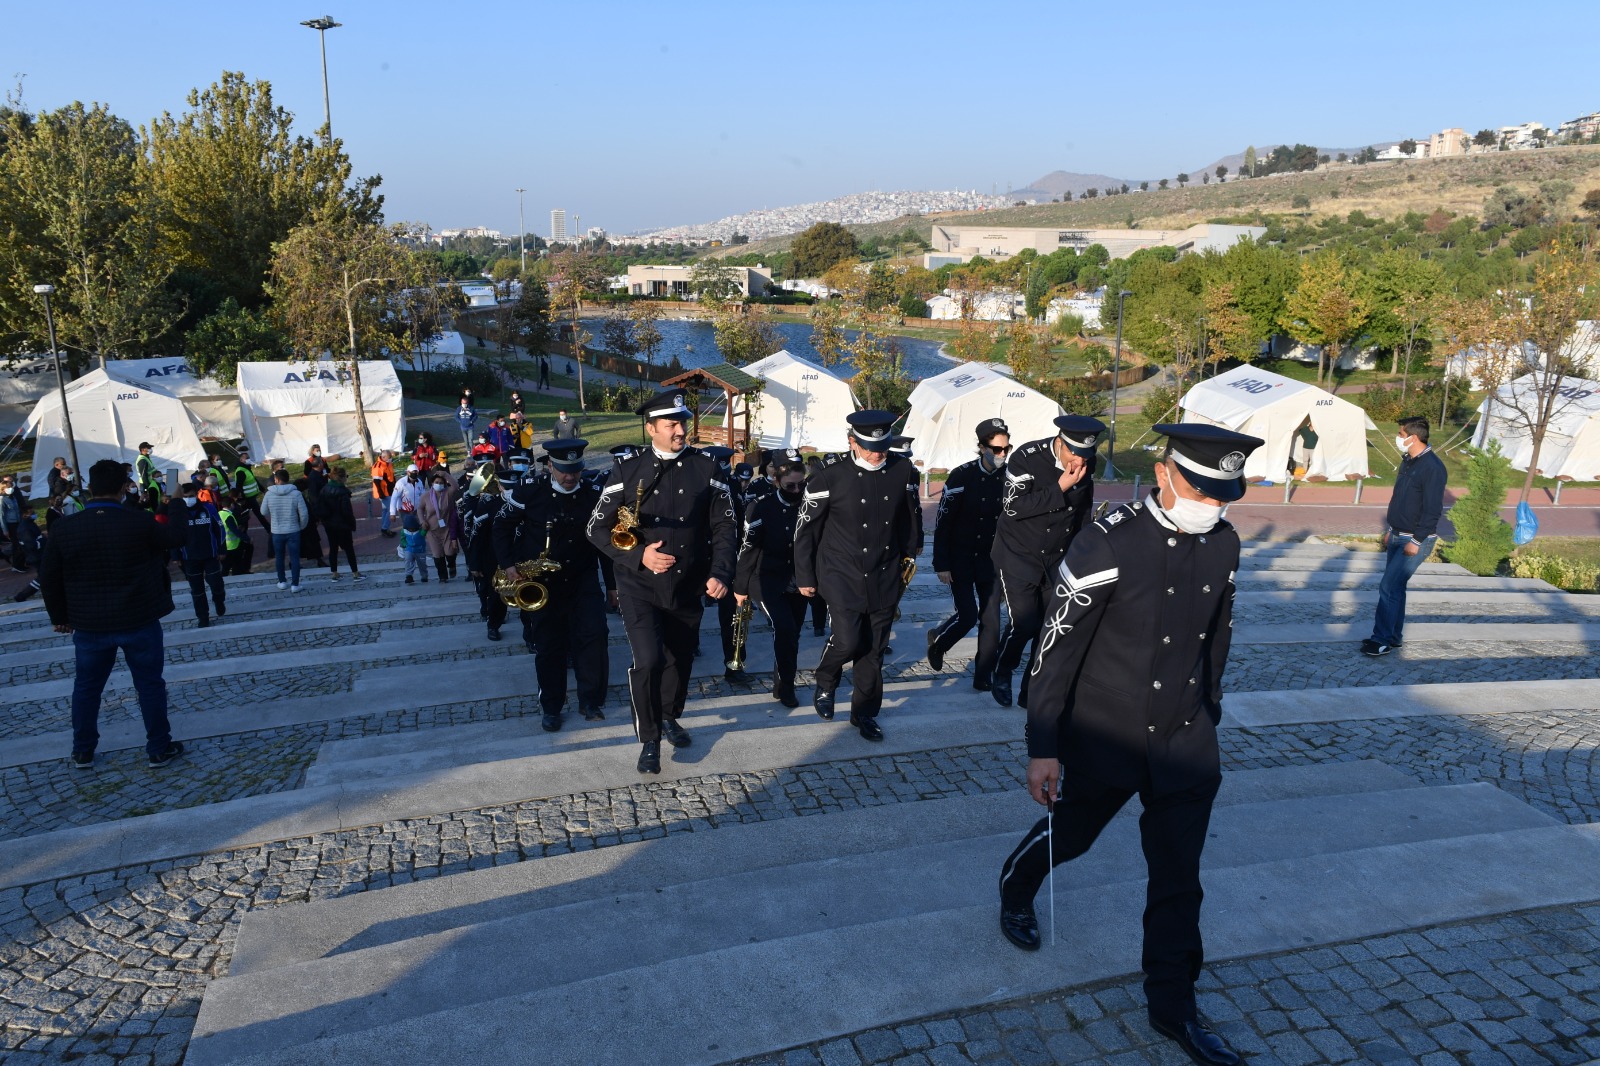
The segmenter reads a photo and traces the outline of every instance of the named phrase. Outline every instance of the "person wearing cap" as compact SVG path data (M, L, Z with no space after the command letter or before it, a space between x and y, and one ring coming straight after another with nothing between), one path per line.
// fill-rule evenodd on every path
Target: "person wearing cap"
M1221 774L1217 739L1240 545L1237 531L1222 518L1227 504L1243 496L1245 459L1263 441L1207 423L1153 426L1169 440L1155 471L1156 487L1146 500L1125 505L1086 525L1052 573L1052 590L1035 660L1026 729L1028 791L1047 811L1002 865L1000 927L1008 940L1027 951L1041 945L1033 901L1051 867L1083 854L1126 802L1137 793L1144 809L1138 823L1149 874L1142 961L1150 1023L1198 1062L1228 1066L1241 1060L1198 1011L1194 986L1202 967L1200 859Z
M909 458L891 453L893 412L864 409L848 416L851 456L824 462L807 482L795 534L795 579L799 593L808 598L820 593L828 599L834 628L815 671L814 708L821 719L833 720L836 692L845 665L853 665L850 722L866 740L879 741L884 735L876 720L882 703L882 660L902 586L904 560L918 556L921 546L919 477Z
M735 684L749 684L753 679L741 668L735 669L732 665L735 656L733 622L737 605L736 596L729 595L715 601L726 681ZM736 537L742 534L742 522L747 502L739 491L732 473L731 460L735 453L734 449L719 444L699 448L701 453L711 458L717 464L720 480L727 485L736 521Z
M947 477L935 519L932 566L940 581L950 588L956 612L928 632L927 661L936 670L943 670L944 655L976 625L979 631L972 686L979 691L990 691L1000 637L999 597L995 595L995 572L991 553L1004 491L1004 469L1010 449L1009 427L1002 418L988 418L976 425L977 457L956 467Z
M637 766L640 773L660 773L660 741L663 736L676 747L688 746L692 738L678 721L684 708L703 609L702 596L720 599L727 595L735 573L736 521L728 488L713 460L687 445L686 424L691 416L681 389L659 393L637 409L651 443L638 456L617 463L590 518L586 532L591 542L614 561L621 612L633 659L628 675L634 728L642 746ZM622 548L613 543L619 512L625 506L635 517L634 544Z
M534 656L544 730L560 730L567 693L567 666L572 663L579 709L586 720L600 721L609 671L608 637L602 581L610 592L610 572L601 566L600 553L586 536L586 525L599 497L599 491L583 479L585 440L544 441L543 448L550 461L550 477L508 489L492 530L495 560L510 580L534 579L545 586L549 595L541 610L520 612L524 643ZM521 574L516 566L546 556L561 567L554 572Z
M800 705L795 688L800 633L808 605L795 584L794 557L794 534L806 483L805 468L797 453L794 462L781 461L774 467L775 490L752 499L746 506L734 590L739 605L751 599L772 625L775 666L774 696L785 707L796 708Z
M495 522L504 505L501 493L490 490L491 479L496 477L494 463L484 462L463 488L458 508L462 531L462 553L480 603L480 616L487 624L486 638L495 642L502 639L500 630L507 618L508 606L495 590L494 577L499 567L494 541Z
M403 477L397 482L389 499L390 512L394 519L399 520L406 529L416 522L416 515L427 487L421 469L414 463L407 466ZM412 523L407 522L408 515Z
M148 442L141 442L138 447L138 457L135 462L135 478L145 501L146 508L153 512L159 509L162 490L161 477L152 454L153 446Z
M1007 460L1001 514L997 523L992 556L1007 616L994 669L991 693L1002 707L1012 706L1012 675L1022 663L1024 650L1037 639L1043 617L1044 604L1054 582L1050 575L1093 509L1095 448L1106 425L1091 416L1065 415L1054 419L1057 435L1017 447ZM1024 672L1020 702L1026 707L1030 672Z

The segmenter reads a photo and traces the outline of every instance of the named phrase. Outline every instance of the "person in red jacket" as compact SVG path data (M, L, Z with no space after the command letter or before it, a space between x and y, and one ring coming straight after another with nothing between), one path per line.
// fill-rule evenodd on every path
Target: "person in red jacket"
M430 434L423 432L418 435L417 444L412 453L413 462L424 476L424 481L428 473L437 462L438 453L434 445Z

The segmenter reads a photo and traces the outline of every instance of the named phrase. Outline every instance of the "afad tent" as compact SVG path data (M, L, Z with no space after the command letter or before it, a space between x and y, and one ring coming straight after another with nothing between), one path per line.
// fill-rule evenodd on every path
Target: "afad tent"
M1600 481L1600 382L1564 376L1540 450L1537 472L1542 476L1575 481ZM1473 440L1475 446L1484 447L1491 438L1500 442L1502 453L1509 458L1514 469L1526 471L1532 458L1532 441L1527 422L1517 411L1517 407L1532 411L1536 405L1533 375L1527 375L1500 387L1492 398L1486 398L1478 409L1479 419Z
M1012 441L1018 444L1055 435L1054 419L1065 412L1056 401L1012 379L991 363L966 363L920 382L909 396L910 411L902 434L913 438L912 457L922 470L951 469L976 457L977 442L975 431L979 421L998 416L1008 424Z
M139 443L150 442L158 471L175 467L186 473L195 469L205 454L198 436L199 423L179 399L163 391L132 386L96 369L67 385L67 407L71 417L80 475L86 478L90 467L103 458L130 464L137 459ZM23 428L23 435L33 435L36 441L32 471L34 489L41 492L55 457L70 457L59 392L51 391L38 401Z
M297 459L306 455L312 445L319 445L325 455L359 456L363 445L357 430L352 377L348 370L331 361L241 363L238 367L238 383L244 433L253 457ZM400 382L392 365L386 361L361 361L359 367L366 418L374 449L400 449L404 436L403 400Z
M200 422L200 436L204 439L234 440L244 436L237 388L223 385L210 376L200 376L181 358L108 360L105 370L112 378L134 386L161 391L178 398Z
M441 331L413 351L388 352L390 362L398 369L414 371L454 369L463 369L466 364L464 340L458 331Z
M1342 480L1369 477L1366 431L1376 428L1363 409L1310 384L1299 382L1246 364L1193 386L1180 402L1185 421L1213 423L1266 441L1247 458L1243 474L1249 480L1283 481L1292 458L1305 462L1304 480ZM1305 450L1299 430L1308 423L1317 440L1314 447Z
M782 350L742 368L765 385L753 415L752 434L763 448L811 449L824 452L843 452L848 448L848 427L846 419L858 406L848 383L829 370ZM743 411L743 396L735 399L733 414L736 418Z

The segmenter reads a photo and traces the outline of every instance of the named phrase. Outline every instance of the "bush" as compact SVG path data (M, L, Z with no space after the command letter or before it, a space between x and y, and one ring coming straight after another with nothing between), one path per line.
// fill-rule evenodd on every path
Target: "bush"
M1098 385L1082 379L1070 379L1065 381L1045 383L1045 393L1058 401L1067 414L1099 417L1105 413L1109 405L1109 394L1100 391Z
M1147 395L1141 409L1142 416L1153 425L1175 415L1174 409L1181 395L1180 390L1173 386L1158 386Z
M599 394L595 402L600 411L606 413L627 413L635 411L642 404L655 395L657 390L653 387L642 388L620 383L612 386L603 386L598 390Z
M1515 548L1512 528L1498 514L1505 501L1511 478L1509 460L1502 455L1498 440L1491 440L1487 449L1468 448L1467 481L1468 495L1450 509L1450 518L1457 535L1447 552L1447 559L1481 576L1493 576Z
M1431 423L1435 422L1443 399L1442 393L1443 383L1437 379L1426 379L1413 382L1402 397L1400 385L1370 385L1362 392L1348 397L1366 410L1375 421L1394 422L1403 417L1418 414L1428 417ZM1458 383L1451 387L1450 410L1445 413L1450 421L1459 421L1466 413L1461 402L1470 398L1467 393Z
M454 367L421 371L416 374L417 388L420 394L438 396L457 396L467 387L471 387L476 398L497 397L510 377L498 366L476 359L468 359L464 368Z
M907 293L900 298L897 305L900 313L904 316L910 318L927 318L929 314L928 303L913 293Z
M1533 552L1527 552L1513 556L1510 560L1510 572L1514 577L1539 579L1564 590L1594 592L1600 584L1600 568L1591 563Z

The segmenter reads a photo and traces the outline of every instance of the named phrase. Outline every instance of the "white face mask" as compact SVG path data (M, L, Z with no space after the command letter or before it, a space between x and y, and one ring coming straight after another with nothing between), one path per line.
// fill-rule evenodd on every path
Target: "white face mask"
M184 502L189 508L193 508L197 506L199 501L196 497L184 497Z
M1410 436L1400 435L1395 438L1395 445L1398 450L1403 453L1408 452Z
M1175 500L1174 504L1167 512L1169 518L1184 532L1192 534L1208 533L1221 519L1226 509L1226 505L1214 505L1178 496Z

